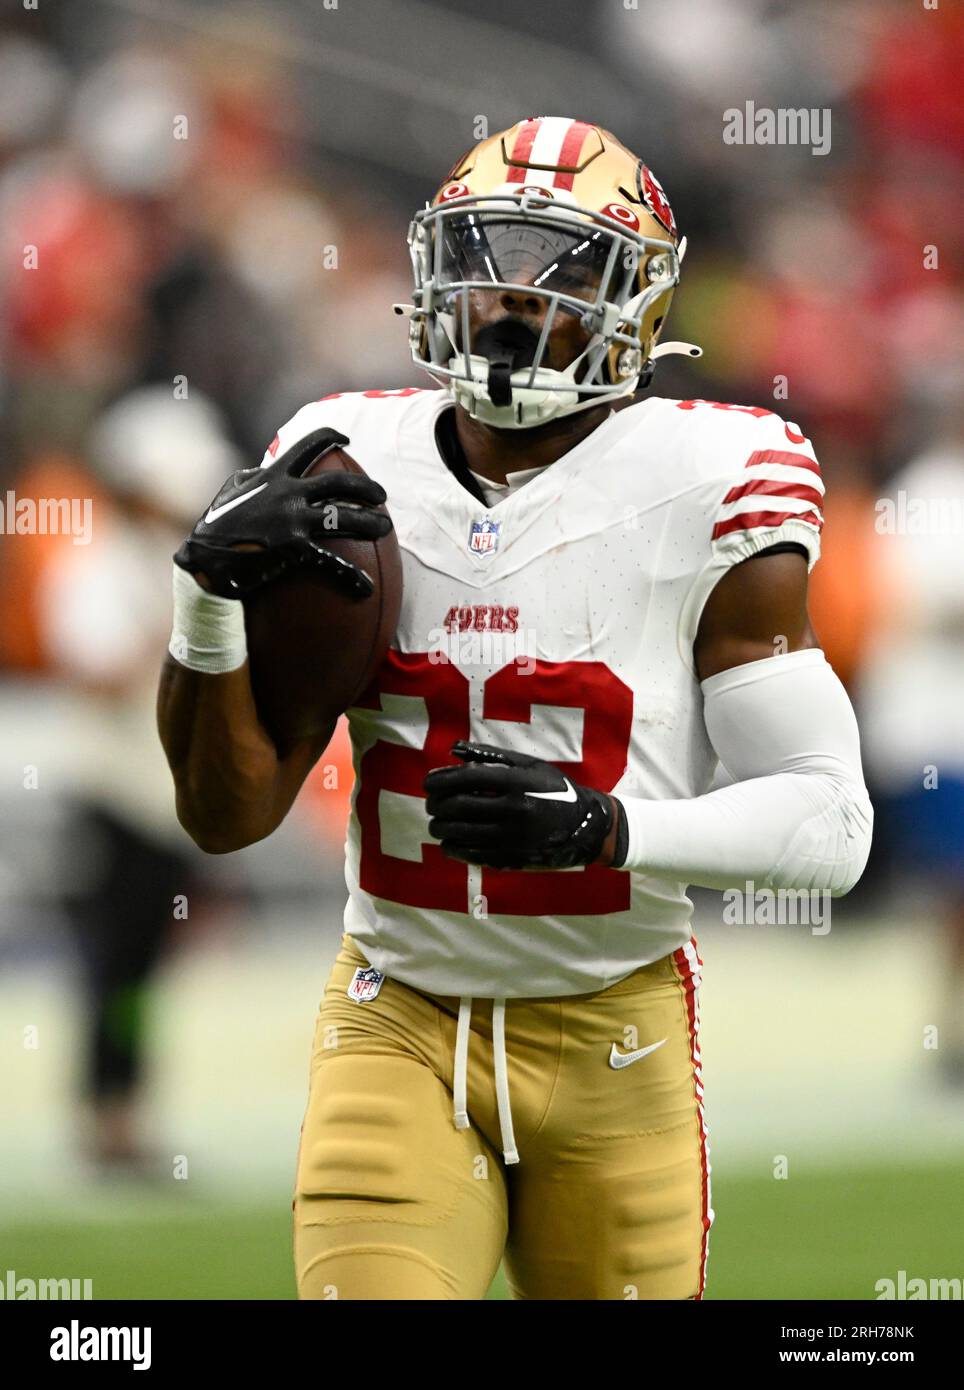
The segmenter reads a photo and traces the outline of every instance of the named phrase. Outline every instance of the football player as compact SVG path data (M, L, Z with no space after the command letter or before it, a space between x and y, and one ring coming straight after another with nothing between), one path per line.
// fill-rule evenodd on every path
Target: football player
M280 431L258 469L238 475L175 558L175 628L160 697L160 720L184 826L204 849L231 851L273 832L326 741L306 741L280 755L255 716L239 594L306 557L342 581L310 502L325 497L342 534L377 537L389 523L374 510L386 497L403 558L404 598L394 643L371 688L348 714L357 776L347 845L345 938L321 1003L297 1176L294 1249L303 1298L482 1299L502 1259L514 1296L533 1299L700 1299L712 1217L699 1052L699 962L687 885L848 892L866 863L872 822L852 708L808 624L807 575L818 556L823 485L812 446L798 427L763 408L643 395L660 353L699 350L659 341L685 251L666 194L648 167L605 131L576 119L527 119L470 149L410 226L414 303L395 307L409 317L413 357L442 388L340 392L303 407ZM296 482L331 438L344 437L369 478L329 472ZM710 790L718 762L733 784ZM364 603L364 575L347 575Z

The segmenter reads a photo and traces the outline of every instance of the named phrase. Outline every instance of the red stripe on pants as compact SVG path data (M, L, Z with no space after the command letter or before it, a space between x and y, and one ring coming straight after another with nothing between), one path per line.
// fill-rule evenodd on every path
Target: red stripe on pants
M708 1251L708 1239L711 1222L708 1147L702 1100L702 1079L699 1040L699 1022L696 995L696 983L693 966L683 947L675 952L673 957L684 987L689 1028L694 1078L694 1089L697 1105L700 1140L702 1233L698 1289L695 1298L701 1300L704 1292ZM689 941L698 966L702 967L695 936Z

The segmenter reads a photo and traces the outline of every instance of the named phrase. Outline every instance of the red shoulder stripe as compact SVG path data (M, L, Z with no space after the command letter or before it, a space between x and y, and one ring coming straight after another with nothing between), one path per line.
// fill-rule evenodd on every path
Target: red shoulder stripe
M770 449L756 451L749 456L745 466L750 467L759 464L771 464L804 468L820 476L820 466L815 460L807 455L798 452Z
M723 500L723 505L734 502L746 496L762 494L771 496L792 497L808 502L819 508L824 495L815 488L799 482L780 482L774 479L764 478L755 478L730 490Z

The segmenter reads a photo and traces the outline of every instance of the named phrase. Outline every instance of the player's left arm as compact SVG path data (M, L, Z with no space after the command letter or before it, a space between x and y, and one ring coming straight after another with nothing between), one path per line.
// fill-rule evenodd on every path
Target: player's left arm
M773 545L730 564L705 601L693 644L694 665L702 687L704 720L709 740L734 784L690 799L656 800L614 795L575 785L551 763L483 745L459 745L453 750L464 766L435 770L426 781L431 832L451 857L503 868L562 868L597 863L712 888L742 887L749 878L761 887L846 893L859 879L869 854L873 816L862 773L857 723L848 696L819 647L807 613L808 548L794 543L807 530L776 527Z
M848 696L820 650L807 613L807 559L782 547L778 553L765 551L728 569L710 594L698 625L694 654L704 698L704 721L713 746L734 784L687 800L652 800L610 795L574 784L551 763L490 746L459 743L453 751L464 765L436 770L426 779L431 832L451 857L501 868L566 868L595 862L718 889L744 884L749 879L764 887L846 893L859 878L869 853L872 811L863 781L856 722Z
M869 856L873 816L862 773L858 730L850 699L819 647L807 614L807 562L804 554L763 552L730 568L712 591L701 616L693 649L704 700L704 721L711 743L734 784L686 801L652 801L623 797L600 858L616 866L678 878L704 887L725 888L748 878L762 887L847 893L858 880Z

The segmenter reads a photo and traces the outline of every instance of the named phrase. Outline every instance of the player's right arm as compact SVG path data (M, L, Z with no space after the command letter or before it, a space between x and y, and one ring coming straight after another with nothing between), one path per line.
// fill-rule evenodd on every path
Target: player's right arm
M158 730L174 778L177 814L182 826L201 849L212 854L238 850L271 834L284 820L309 772L329 742L335 725L316 738L295 744L282 755L258 719L247 661L235 670L214 674L191 670L169 655L162 669L158 699Z
M159 733L174 778L177 812L182 825L201 848L214 854L240 849L272 833L286 816L306 776L329 742L334 727L280 749L259 720L248 665L243 599L264 584L292 570L309 567L361 602L371 594L372 582L362 570L325 548L324 540L342 535L375 541L392 526L386 514L375 510L385 499L384 489L364 475L325 470L304 476L325 450L350 442L334 429L313 429L276 459L259 468L240 470L223 486L174 558L174 628L158 694Z

